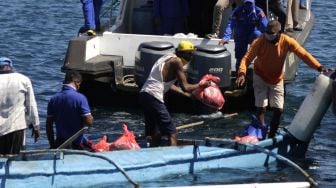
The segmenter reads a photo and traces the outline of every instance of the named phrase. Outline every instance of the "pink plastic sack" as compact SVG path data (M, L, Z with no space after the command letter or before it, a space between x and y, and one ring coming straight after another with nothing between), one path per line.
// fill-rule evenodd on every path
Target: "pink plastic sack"
M110 151L115 150L129 150L140 149L140 147L136 141L133 132L129 131L126 124L124 124L123 123L122 128L124 132L122 136L121 136L115 141L111 143L109 149Z
M105 134L98 143L92 145L92 148L94 152L100 152L109 151L110 145L111 144L107 142L107 137Z
M236 135L235 140L238 141L246 143L255 144L259 142L258 138L255 136L248 136L250 135L242 137L237 136Z
M206 88L199 88L195 89L192 93L195 98L200 101L204 104L208 106L216 109L219 110L222 108L225 102L225 100L219 88L216 83L220 82L220 78L212 75L210 74L208 74L204 76L203 77L199 83L201 85L206 81L211 81L211 86L210 86Z

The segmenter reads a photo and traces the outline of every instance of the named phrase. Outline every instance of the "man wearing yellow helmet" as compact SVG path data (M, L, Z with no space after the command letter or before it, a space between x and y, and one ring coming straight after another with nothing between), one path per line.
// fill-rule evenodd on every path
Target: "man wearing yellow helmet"
M181 41L176 49L176 54L181 60L183 64L184 65L188 64L191 60L194 52L195 51L195 47L194 46L191 42L187 41Z
M182 95L189 97L191 96L190 92L199 87L206 87L210 85L208 81L204 85L194 84L189 84L184 71L183 66L190 62L195 49L194 45L189 41L181 41L176 49L175 54L167 54L158 59L155 64L154 64L148 77L140 92L139 100L144 109L145 121L145 135L151 137L151 141L150 146L153 147L160 146L161 136L167 136L170 143L170 145L177 145L177 132L176 127L172 120L167 108L164 103L164 94L169 90L171 90ZM174 85L177 80L182 88L180 88Z

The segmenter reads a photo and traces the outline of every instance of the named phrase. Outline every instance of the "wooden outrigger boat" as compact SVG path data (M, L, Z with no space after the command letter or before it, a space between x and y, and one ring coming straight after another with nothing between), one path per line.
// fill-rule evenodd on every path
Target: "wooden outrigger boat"
M266 164L274 162L276 158L270 158L253 147L268 148L274 152L277 152L278 146L283 140L283 135L276 138L263 141L252 147L248 147L244 144L238 144L238 148L230 147L197 146L202 143L199 141L194 145L189 145L173 147L168 147L146 148L138 150L129 150L95 153L91 153L86 151L64 150L25 151L20 156L12 158L5 158L0 160L0 184L5 187L86 187L118 184L129 181L136 186L144 182L173 174L181 174L196 173L203 170L226 168L242 168L261 167ZM227 143L225 140L214 140L208 139L206 144Z
M91 153L86 151L70 150L63 149L49 150L22 151L21 155L10 157L0 158L0 187L84 187L114 185L120 183L129 181L136 187L147 181L174 174L192 174L203 170L227 168L239 169L264 166L276 161L284 162L298 169L307 179L312 186L317 184L305 171L285 157L303 157L307 149L310 139L331 102L333 80L329 77L335 77L334 71L331 73L322 74L317 77L313 90L305 99L298 112L290 125L280 132L275 138L263 140L254 145L221 138L207 138L204 140L192 140L190 145L168 147L146 148L138 150L127 150L96 153ZM310 108L306 107L310 104Z

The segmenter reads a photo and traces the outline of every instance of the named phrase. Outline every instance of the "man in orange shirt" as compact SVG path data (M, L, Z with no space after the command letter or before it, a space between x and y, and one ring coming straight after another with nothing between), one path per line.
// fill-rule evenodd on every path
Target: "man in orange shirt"
M281 33L281 26L279 22L275 20L268 23L265 33L256 39L254 41L243 58L240 65L236 82L238 86L244 85L248 65L255 59L254 64L253 84L255 97L255 105L257 109L257 115L261 125L265 125L264 115L266 111L266 107L269 103L271 108L273 109L273 116L270 125L270 131L268 137L270 138L274 137L280 122L280 117L283 111L284 99L284 85L283 81L284 73L284 68L283 68L286 56L288 52L292 52L305 62L309 66L321 72L325 68L309 53L294 39Z

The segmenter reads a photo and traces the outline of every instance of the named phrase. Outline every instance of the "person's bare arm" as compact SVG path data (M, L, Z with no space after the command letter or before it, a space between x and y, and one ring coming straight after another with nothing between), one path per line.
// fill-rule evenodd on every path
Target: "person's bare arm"
M180 95L187 97L191 97L192 96L191 93L188 92L184 92L181 88L176 86L177 85L172 85L170 89L172 91Z
M176 58L172 64L173 64L174 67L175 65L177 78L180 84L183 91L190 92L199 87L199 84L189 84L187 81L187 79L183 68L183 64L179 58Z
M84 123L85 126L91 127L93 123L93 116L91 114L87 114L89 115L82 116Z
M53 125L54 121L53 117L47 117L46 122L46 132L50 147L52 147L53 146L55 141L54 134Z

